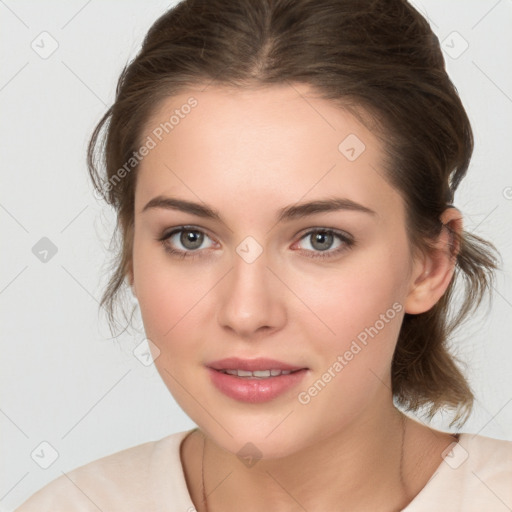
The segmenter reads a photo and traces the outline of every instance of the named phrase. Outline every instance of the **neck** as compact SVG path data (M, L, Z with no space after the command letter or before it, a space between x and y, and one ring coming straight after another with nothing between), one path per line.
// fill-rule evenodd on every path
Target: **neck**
M311 512L323 510L399 510L410 501L404 479L404 463L403 456L406 446L404 437L406 418L390 404L379 416L374 411L366 417L362 416L355 422L343 430L325 438L289 456L276 459L262 459L250 468L244 467L235 455L217 446L213 440L205 439L204 458L202 462L206 499L205 512L225 511L239 509L241 504L247 512L267 509L277 511L307 510Z

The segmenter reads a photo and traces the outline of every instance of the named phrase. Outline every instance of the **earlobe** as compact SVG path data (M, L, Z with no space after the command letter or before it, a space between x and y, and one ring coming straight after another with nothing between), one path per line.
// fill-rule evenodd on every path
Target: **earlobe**
M405 312L411 314L419 314L430 310L444 294L450 283L454 274L457 257L460 246L457 235L462 236L463 228L461 214L456 208L452 207L445 210L440 218L443 226L434 248L419 261L415 262L415 267L412 275L409 293L405 301Z

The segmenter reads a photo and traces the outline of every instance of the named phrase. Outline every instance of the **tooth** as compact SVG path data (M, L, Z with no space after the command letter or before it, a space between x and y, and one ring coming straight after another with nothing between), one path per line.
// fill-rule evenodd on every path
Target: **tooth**
M276 369L251 371L231 369L223 370L222 371L227 374L244 378L248 378L253 377L263 379L261 378L266 378L289 374L293 372L289 370L282 370Z
M271 373L270 370L262 370L260 371L254 371L252 372L255 377L265 378L266 377L270 377Z

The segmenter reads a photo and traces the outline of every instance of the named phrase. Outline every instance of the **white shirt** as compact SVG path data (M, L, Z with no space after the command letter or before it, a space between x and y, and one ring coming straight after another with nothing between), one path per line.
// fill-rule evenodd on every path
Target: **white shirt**
M138 512L192 512L196 510L188 492L180 456L180 446L182 441L192 430L172 434L157 441L144 443L115 453L86 464L60 476L38 491L20 506L15 512ZM460 512L512 512L512 441L499 440L477 435L461 433L458 444L453 445L429 481L403 512Z

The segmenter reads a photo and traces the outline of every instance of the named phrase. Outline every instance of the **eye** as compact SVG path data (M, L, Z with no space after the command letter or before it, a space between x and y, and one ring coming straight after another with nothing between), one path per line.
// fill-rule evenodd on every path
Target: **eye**
M162 244L166 252L178 256L182 258L199 256L199 249L205 249L202 246L206 238L211 240L205 232L192 226L181 226L166 233L159 238L158 239ZM211 247L214 244L212 244L206 248Z
M308 257L317 258L329 258L337 256L355 245L354 239L349 235L337 230L324 228L318 228L307 232L300 240L299 242L304 240L308 242L306 245L310 245L305 250L310 253ZM334 250L331 250L337 239L338 243L334 246Z
M212 248L215 244L210 237L202 230L193 226L181 226L163 234L159 239L167 253L180 258L192 258L204 256L202 249ZM304 240L308 242L309 247L303 248L302 251L306 252L308 257L315 258L332 258L337 256L354 246L355 242L352 236L340 231L329 228L318 228L309 231L301 237L298 243ZM206 247L202 247L206 239L213 242Z

